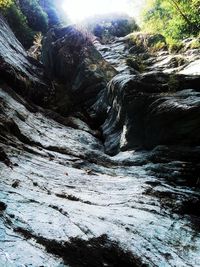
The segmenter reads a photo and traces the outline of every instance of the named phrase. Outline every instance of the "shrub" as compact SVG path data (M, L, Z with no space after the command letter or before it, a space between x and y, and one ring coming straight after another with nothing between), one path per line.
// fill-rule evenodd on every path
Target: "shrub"
M58 15L58 9L57 11L58 3L57 5L56 0L39 0L39 3L42 8L43 11L47 14L48 18L48 23L49 27L56 26L54 25L59 25L60 23L61 12L60 11Z
M150 50L152 51L150 52L155 52L160 51L166 49L167 45L166 47L166 42L163 42L159 41L153 45Z
M197 36L200 30L200 19L199 12L200 0L189 0L191 1L183 0L148 0L146 10L144 11L143 18L144 22L143 25L143 29L146 31L157 32L163 34L165 37L175 41L181 40L185 38L192 36L190 35Z
M37 32L41 32L45 33L48 28L48 17L46 13L45 13L40 5L38 0L0 0L0 7L10 26L16 36L25 48L29 48L33 43L34 37Z
M166 39L169 50L169 52L174 53L178 52L179 51L183 48L183 43L179 40L174 39L170 37L169 37Z
M42 43L43 37L41 32L40 32L36 34L35 34L33 43L33 47L32 45L31 47L28 51L29 55L38 60L40 60L41 55Z
M143 52L147 51L151 52L155 52L166 48L166 41L164 36L160 34L155 34L139 32L134 32L136 33L132 33L127 36L128 44L130 46L132 51L139 52L139 51Z
M25 48L29 48L31 45L33 40L34 34L34 33L27 24L27 20L26 18L16 4L13 4L3 12L11 28L20 42L24 45Z
M200 39L196 39L192 41L191 44L191 49L199 49L200 47Z
M20 8L24 15L26 16L29 27L33 29L35 31L40 31L44 33L47 31L48 27L48 17L46 13L44 12L42 8L39 4L38 0L19 0Z

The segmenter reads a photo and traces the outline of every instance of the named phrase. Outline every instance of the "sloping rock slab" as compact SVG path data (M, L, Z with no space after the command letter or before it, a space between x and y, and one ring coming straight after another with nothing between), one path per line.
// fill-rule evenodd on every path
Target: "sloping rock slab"
M186 175L184 184L180 182L184 178L182 174L187 165L188 171L192 169L184 156L189 154L186 150L175 152L170 155L171 148L161 147L151 152L123 152L112 158L103 154L103 146L99 141L87 132L64 126L44 116L43 112L33 112L25 106L13 92L14 99L8 92L0 89L1 116L0 137L1 152L0 157L0 175L1 179L0 190L0 251L1 263L10 266L81 266L93 267L112 266L118 267L125 266L161 266L194 266L198 266L200 259L200 237L198 228L199 222L199 191L196 186L190 187ZM190 150L190 160L194 156L198 157L199 149ZM193 176L196 180L193 184L198 185L198 176ZM192 211L187 208L191 205L197 207ZM168 176L163 177L165 172L168 168ZM168 180L173 175L174 180Z
M199 126L200 99L199 90L199 76L194 76L172 75L161 73L146 73L148 74L137 75L119 74L113 78L109 85L109 90L105 92L104 96L107 100L109 110L107 106L107 117L102 127L103 134L105 139L105 148L107 153L111 154L115 154L122 150L144 148L152 148L157 145L166 144L182 144L198 145L200 141L198 136ZM94 107L97 113L102 106L99 98ZM197 88L197 90L180 90L186 88L191 88ZM179 92L169 92L175 90Z
M42 103L45 96L48 95L48 90L43 78L43 68L41 64L33 58L29 57L28 55L11 30L2 15L0 13L0 83L4 82L13 86L15 90L22 95L27 97L33 100L38 103Z

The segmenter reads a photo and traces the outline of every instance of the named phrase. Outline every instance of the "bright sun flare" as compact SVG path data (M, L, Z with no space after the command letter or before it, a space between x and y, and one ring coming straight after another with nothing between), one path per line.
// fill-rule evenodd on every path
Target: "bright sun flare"
M136 0L135 2L135 6L131 6L130 3L135 1L131 0L63 0L62 7L62 8L71 20L73 22L79 22L84 19L88 17L101 14L114 13L125 13L131 16L135 16L137 18L141 5L143 4L145 0Z

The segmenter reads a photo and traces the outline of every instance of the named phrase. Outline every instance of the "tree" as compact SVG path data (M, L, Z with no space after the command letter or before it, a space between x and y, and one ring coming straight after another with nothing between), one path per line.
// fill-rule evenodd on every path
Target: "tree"
M33 43L34 35L38 32L46 32L48 28L48 18L46 13L44 12L39 4L38 0L0 0L0 7L4 16L5 16L11 28L19 40L24 46L25 48L29 48Z
M39 4L38 0L19 0L19 5L21 10L26 17L28 22L28 25L35 31L40 31L44 33L47 31L48 27L48 17Z
M191 20L190 19L191 16L190 15L196 15L195 14L194 9L193 11L192 9L192 14L191 13L191 12L189 12L189 9L187 11L189 14L187 14L182 10L181 6L178 1L172 0L171 1L172 5L174 5L174 6L177 11L182 17L191 29L194 29L199 30L200 25L199 25L195 23ZM193 8L197 1L192 1L191 6ZM184 7L184 5L185 5L189 8L186 4L189 4L187 3L182 3L182 7Z
M60 18L58 14L57 7L57 6L54 0L39 0L39 3L42 8L47 15L48 16L49 26L50 27L60 24ZM58 2L57 0L56 2Z
M21 11L19 7L14 3L12 5L5 9L3 13L7 20L9 24L9 25L15 34L19 41L23 44L25 48L29 48L32 44L33 39L35 34L29 26L28 26L26 17L24 15Z
M199 34L200 26L200 0L189 0L191 1L185 0L148 0L148 4L144 13L144 28L149 31L158 32L162 34L166 37L170 39L178 40L189 37L189 36L194 35L194 36Z

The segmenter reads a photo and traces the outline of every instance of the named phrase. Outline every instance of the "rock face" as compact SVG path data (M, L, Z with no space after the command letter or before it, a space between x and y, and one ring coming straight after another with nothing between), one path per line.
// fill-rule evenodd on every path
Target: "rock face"
M43 74L43 68L41 64L37 61L32 58L30 58L11 30L0 13L0 70L1 80L6 81L8 84L15 85L15 91L28 98L40 104L44 103L44 97L48 95L48 91L47 86L44 81Z
M74 97L76 103L80 105L83 103L88 106L94 102L98 93L106 87L108 82L116 73L115 69L111 65L107 63L93 45L90 35L85 33L74 27L70 26L66 28L51 29L48 33L43 46L43 61L46 67L46 71L50 78L54 78L59 80L66 86L66 90L74 95L79 97Z
M182 59L183 64L179 67L173 64L172 56L165 53L163 56L158 54L156 61L151 55L142 53L140 56L143 60L142 64L146 67L142 73L127 66L127 59L129 55L126 44L127 38L113 44L111 48L97 44L97 48L100 50L102 54L120 73L113 78L108 85L108 89L103 91L101 96L93 106L93 110L98 116L103 107L104 113L105 120L101 127L105 141L105 152L112 155L128 149L151 149L158 145L168 144L193 145L199 145L199 140L197 132L199 131L199 112L200 108L199 103L199 89L200 76L194 75L190 72L186 75L181 74L187 69L190 64L191 58ZM192 59L197 65L199 61L197 56ZM102 107L102 98L107 105ZM178 60L182 56L177 56L173 58ZM168 66L168 71L165 70Z
M102 126L102 130L105 137L105 144L106 150L109 154L118 153L121 149L152 148L160 144L171 144L176 143L185 144L189 142L192 145L200 144L197 133L199 129L199 93L195 91L187 89L172 93L170 92L166 83L169 78L161 73L153 73L151 74L145 74L136 76L124 74L117 75L111 82L107 93L110 107L107 118ZM184 79L180 86L184 89ZM197 82L192 79L191 84L194 82L194 87ZM154 83L148 83L152 80ZM184 120L186 116L188 120ZM187 87L187 81L185 86Z
M150 55L145 60L147 70L141 73L126 65L127 44L123 41L104 46L99 43L83 45L80 32L80 45L73 50L77 34L74 28L52 30L47 37L44 47L44 60L49 78L56 79L77 98L74 105L81 103L81 108L86 107L85 111L102 132L103 139L83 121L84 115L65 117L32 104L26 94L26 100L19 95L21 86L16 92L15 84L1 73L0 96L0 241L0 266L47 266L97 267L110 266L114 267L131 266L200 266L200 236L199 232L200 218L200 185L199 176L200 170L199 123L200 107L199 78L196 74L187 76L178 73L189 63L166 72L160 70L166 62L165 55L155 57ZM13 36L5 22L1 19L0 30L0 37L7 41L1 44L8 56L13 53L13 57L8 60L5 54L0 54L2 63L9 67L6 70L16 67L29 79L25 66L33 68L20 44L17 52L8 44L9 36ZM33 79L40 80L37 71L32 73ZM81 57L77 58L75 54L81 51ZM157 66L159 59L164 63ZM5 26L8 31L4 37ZM18 55L22 59L16 61ZM26 91L35 88L31 86ZM99 81L101 86L97 89Z
M200 151L196 148L157 147L153 152L124 152L112 158L105 155L103 151L103 145L89 133L62 125L45 116L43 111L33 113L23 105L15 94L1 89L0 93L1 105L1 121L0 134L2 157L0 162L1 188L0 193L1 201L8 207L0 212L1 245L1 263L10 266L30 265L39 266L100 266L139 266L143 264L149 266L160 266L161 261L167 266L173 265L184 266L198 266L200 249L199 244L200 237L198 232L199 218L199 203L198 176L200 168L199 163ZM181 250L179 246L187 249Z
M159 48L163 49L166 48L166 42L165 37L160 34L153 34L138 32L133 32L125 37L123 40L127 40L131 46L130 50L128 51L131 53L138 53L148 51L159 47Z

